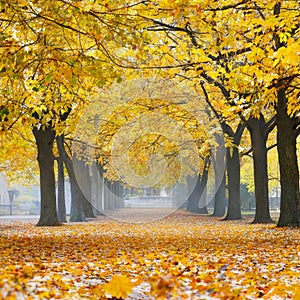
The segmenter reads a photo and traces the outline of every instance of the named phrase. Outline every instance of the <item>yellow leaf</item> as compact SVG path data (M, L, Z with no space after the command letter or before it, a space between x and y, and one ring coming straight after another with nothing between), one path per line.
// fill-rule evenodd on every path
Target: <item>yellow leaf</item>
M134 285L127 276L123 275L114 275L109 283L103 285L103 288L106 293L109 294L114 297L123 299L127 297L127 295L131 293L134 286Z
M26 276L26 277L30 277L30 278L34 277L34 268L30 266L25 266L23 267L24 273Z
M300 299L300 287L296 288L293 299L296 300Z

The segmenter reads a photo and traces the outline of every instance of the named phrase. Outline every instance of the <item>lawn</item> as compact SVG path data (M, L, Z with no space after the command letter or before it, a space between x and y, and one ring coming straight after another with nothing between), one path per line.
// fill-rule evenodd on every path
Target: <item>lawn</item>
M84 223L70 223L60 227L36 228L32 222L0 222L0 299L105 299L109 298L148 299L300 299L300 229L278 228L274 225L252 225L245 221L221 221L216 218L194 215L179 211L159 221L139 224L123 223L104 217Z

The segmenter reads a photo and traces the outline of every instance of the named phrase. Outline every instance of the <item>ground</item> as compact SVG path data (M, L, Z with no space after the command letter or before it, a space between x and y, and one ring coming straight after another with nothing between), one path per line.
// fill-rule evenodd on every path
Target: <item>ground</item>
M274 225L250 225L248 220L236 221L221 221L217 218L194 215L184 212L177 212L159 221L137 224L123 223L104 217L84 223L70 223L60 227L36 228L33 221L22 222L0 221L0 299L105 299L109 298L144 299L255 299L259 298L270 299L300 299L300 229L278 228Z

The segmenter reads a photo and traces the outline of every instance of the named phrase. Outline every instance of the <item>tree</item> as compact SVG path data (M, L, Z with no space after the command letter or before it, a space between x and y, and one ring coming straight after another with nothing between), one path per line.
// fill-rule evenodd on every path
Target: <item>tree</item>
M120 22L120 15L125 20L126 12L131 8L121 2L114 3L115 7L101 6L101 12L97 3L86 5L86 1L77 1L75 5L66 1L37 1L26 3L20 0L1 2L1 37L4 46L1 51L3 59L1 63L1 93L6 101L1 100L1 112L3 119L8 114L9 128L18 121L22 121L24 126L33 126L38 149L43 142L43 133L45 141L49 140L48 131L54 132L54 136L63 133L65 126L65 122L61 122L59 116L71 107L74 114L78 113L82 105L86 102L91 91L94 86L102 86L120 75L113 66L119 65L118 59L109 48L116 50L135 38L128 34L132 29L129 22ZM54 225L55 213L49 209L55 210L54 202L49 206L50 201L55 201L55 197L42 193L42 210L41 217L45 218L48 213L52 216L49 225ZM49 188L44 184L53 184L53 175L49 176L50 181L41 180L41 189L46 190ZM47 151L49 168L53 163L53 155L52 151ZM38 163L45 163L47 157L39 155ZM40 172L44 175L45 171L44 166L40 166ZM47 221L42 221L38 224L47 225ZM103 14L103 9L108 14ZM107 43L108 48L102 43ZM44 211L47 207L48 211Z
M258 0L254 2L223 0L215 2L204 0L200 3L165 0L132 2L128 4L120 0L103 4L82 0L72 4L67 1L35 1L24 4L23 0L1 2L1 83L0 118L4 121L2 126L6 131L18 122L34 127L48 124L52 120L52 127L56 134L62 133L65 129L58 116L68 107L72 107L74 116L80 111L95 86L101 87L115 80L121 81L123 73L129 76L139 76L137 72L121 71L120 66L125 70L143 68L143 74L181 78L191 86L206 85L210 95L219 92L218 102L212 101L224 124L231 125L230 120L239 115L246 120L260 119L260 113L265 110L272 112L275 108L278 125L278 149L282 190L280 226L298 226L300 210L299 189L296 147L296 138L298 134L299 91L299 21L298 17L299 1L270 1ZM258 200L264 209L264 216L257 215L256 221L267 221L266 182L264 178L263 194L257 193ZM253 126L251 130L253 135L253 143L257 140L253 131L262 126ZM33 117L34 113L39 114L39 122ZM262 154L264 167L266 154Z
M57 140L57 144L59 151L60 156L64 163L66 167L70 181L71 187L71 212L70 221L75 222L79 222L84 221L86 217L94 217L91 204L91 194L87 194L91 192L91 185L84 186L82 183L77 181L88 177L88 183L89 181L89 174L84 173L83 176L79 178L76 174L74 169L74 165L71 156L67 152L64 145L65 141L63 136L58 136L56 140ZM86 165L81 166L80 171L83 172L86 170ZM78 161L76 158L75 160L78 165ZM82 191L82 188L85 188L85 191ZM89 197L88 199L85 197ZM86 181L83 182L86 183Z
M274 37L275 51L282 54L277 59L281 60L277 63L284 68L281 71L279 66L280 77L273 82L277 90L277 104L276 108L277 116L277 137L280 174L281 192L281 204L280 209L281 211L278 226L300 226L300 206L299 183L299 173L297 157L296 141L298 134L298 129L299 121L297 116L295 116L295 111L298 111L298 106L292 108L293 114L291 114L291 108L289 108L289 102L293 103L298 100L299 96L298 92L294 93L295 86L299 85L299 64L282 52L288 52L289 55L297 55L295 47L299 46L299 32L300 24L298 19L296 10L299 5L292 7L292 13L289 17L289 24L281 19L288 15L286 9L290 8L290 4L277 2L274 7L274 16L278 19L279 23L274 29ZM284 66L286 61L289 66ZM285 73L287 67L289 73ZM284 26L282 30L281 26Z
M93 211L92 200L92 196L91 194L92 190L89 166L85 160L77 158L74 154L72 160L74 170L75 169L76 174L75 183L78 187L83 215L87 218L93 218L95 217ZM72 206L71 204L71 208L72 210Z
M80 121L81 127L77 130L76 139L80 141L75 147L78 154L83 157L89 157L91 164L95 159L104 166L107 171L105 175L113 182L120 181L128 185L140 188L152 186L158 188L176 185L178 183L183 183L186 189L188 175L194 177L203 172L204 184L200 189L204 191L207 180L208 165L205 158L216 145L214 139L207 139L213 133L222 131L215 125L215 120L211 121L208 116L206 103L193 98L198 94L188 91L186 85L182 85L178 82L171 82L166 80L143 78L116 84L108 90L103 88L101 101L94 101L89 109ZM94 129L90 127L95 115L97 111L97 119L102 120ZM101 113L96 107L101 103ZM194 190L195 180L189 192ZM198 117L194 117L193 112L198 112ZM195 196L196 202L200 201L200 197Z
M239 150L238 148L241 141L242 135L246 125L242 120L237 124L235 128L227 123L231 122L230 121L225 122L222 117L222 112L217 112L215 105L210 99L209 95L203 83L201 83L201 87L207 103L211 108L220 122L224 133L229 139L228 144L226 148L226 170L228 185L228 193L229 197L228 206L225 218L225 220L233 220L242 218L241 211L240 186L240 161ZM210 78L207 78L209 82L213 82L216 86L220 87L221 92L225 98L229 98L230 93L224 86L215 81ZM235 105L229 105L232 107ZM234 119L231 117L231 121ZM203 76L207 77L206 75Z
M238 2L226 1L194 3L185 6L181 3L171 3L167 1L159 2L160 10L155 16L148 12L140 13L140 17L150 24L148 28L157 38L164 46L147 48L149 55L155 58L151 66L181 70L181 72L170 71L174 75L197 80L201 77L207 81L219 87L223 91L228 91L227 104L236 106L236 110L226 108L223 112L223 116L241 111L245 113L246 121L250 117L259 118L259 112L265 108L270 109L276 108L278 122L283 128L278 130L278 143L279 158L281 167L282 201L281 217L278 225L298 226L297 215L297 206L299 202L295 142L297 127L298 98L299 70L297 49L299 48L299 22L298 17L299 1L256 1L252 3L245 1ZM287 129L290 133L283 137ZM150 10L156 7L149 4ZM292 171L287 174L289 169L293 165Z
M280 216L278 226L300 226L300 216L299 179L299 174L297 156L296 141L298 133L297 127L299 122L298 118L290 117L287 110L287 105L286 88L283 88L278 91L277 116L277 120L278 124L277 129L277 137L279 164L280 172L281 194Z
M15 197L17 197L20 193L17 189L13 188L9 189L8 190L9 202L10 215L14 214L13 213L13 204Z

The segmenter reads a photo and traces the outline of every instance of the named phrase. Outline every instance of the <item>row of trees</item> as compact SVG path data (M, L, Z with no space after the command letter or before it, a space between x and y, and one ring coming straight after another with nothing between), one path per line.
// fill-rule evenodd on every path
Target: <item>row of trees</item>
M281 189L281 210L278 226L300 226L299 176L296 145L298 133L299 87L299 1L235 1L225 0L213 2L207 0L186 2L166 0L148 1L75 1L32 1L16 0L0 2L1 42L0 81L1 101L0 112L3 141L7 136L10 140L1 152L7 154L8 145L19 151L12 134L28 139L29 131L33 132L38 153L42 204L39 225L57 225L53 147L56 138L71 137L78 119L90 101L103 87L122 80L141 76L163 78L182 81L188 86L192 86L219 120L226 139L227 174L229 198L226 219L240 219L240 162L239 147L245 128L250 132L253 157L256 206L255 222L271 222L268 200L267 142L269 133L276 127ZM58 141L59 153L71 177L72 171L70 160L72 153L64 150L62 141ZM224 198L224 183L216 194L216 204ZM95 155L100 163L109 163L100 154ZM13 153L1 158L6 161L13 157ZM110 99L110 106L115 106L114 99ZM206 155L201 162L205 167ZM216 214L224 214L221 208ZM80 193L74 190L74 197Z

